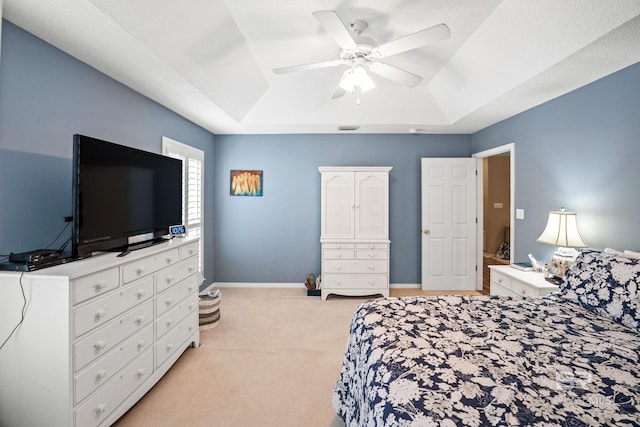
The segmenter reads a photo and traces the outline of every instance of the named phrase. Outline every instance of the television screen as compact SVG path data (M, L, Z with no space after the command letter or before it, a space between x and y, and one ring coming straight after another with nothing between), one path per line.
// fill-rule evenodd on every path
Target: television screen
M132 245L145 245L169 233L169 226L182 223L182 161L164 156L81 135L74 135L73 174L73 209L72 253L74 257L87 256L96 251L117 250L127 251Z

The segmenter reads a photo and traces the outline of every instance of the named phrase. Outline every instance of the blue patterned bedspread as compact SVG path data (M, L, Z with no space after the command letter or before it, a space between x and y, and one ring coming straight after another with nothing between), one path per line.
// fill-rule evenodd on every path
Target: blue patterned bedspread
M640 425L640 335L636 331L552 295L541 298L515 299L500 297L415 297L374 300L360 305L353 318L345 357L333 397L334 407L347 426L479 426L492 425L575 426L610 425L621 426Z

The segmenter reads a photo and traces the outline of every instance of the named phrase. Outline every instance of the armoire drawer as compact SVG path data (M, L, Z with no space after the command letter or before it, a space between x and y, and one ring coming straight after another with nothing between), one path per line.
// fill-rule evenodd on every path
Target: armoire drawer
M388 257L388 251L379 249L357 249L356 254L356 259L361 260L386 260Z
M120 319L116 319L80 341L73 345L74 372L78 372L90 363L106 353L115 346L131 335L142 329L154 319L154 310L153 301L150 300L128 313Z
M388 286L388 279L387 275L365 275L343 274L325 274L323 278L323 287L327 289L386 289Z
M148 299L153 297L154 292L153 287L153 278L149 277L127 287L121 291L113 293L85 306L74 310L74 336L78 337L96 327L118 316L134 306Z
M337 273L341 274L352 273L381 273L379 274L387 273L388 269L388 262L385 260L368 260L352 261L330 260L323 261L323 271L325 275L328 273Z

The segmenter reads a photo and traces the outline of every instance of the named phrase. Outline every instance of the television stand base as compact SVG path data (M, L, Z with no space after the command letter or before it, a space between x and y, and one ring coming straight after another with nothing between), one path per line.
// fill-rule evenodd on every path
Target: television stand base
M121 252L116 256L123 257L127 255L133 251L149 247L170 241L172 239L169 237L160 237L154 239L117 248L109 251L114 252Z

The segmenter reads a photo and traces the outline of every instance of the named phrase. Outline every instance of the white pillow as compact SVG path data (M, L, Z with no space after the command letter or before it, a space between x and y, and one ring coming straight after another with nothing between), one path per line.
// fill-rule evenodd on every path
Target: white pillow
M636 252L629 250L624 250L624 255L625 255L632 258L639 258L640 260L640 252Z
M622 255L626 254L622 251L620 251L612 248L606 247L603 252L609 254Z

